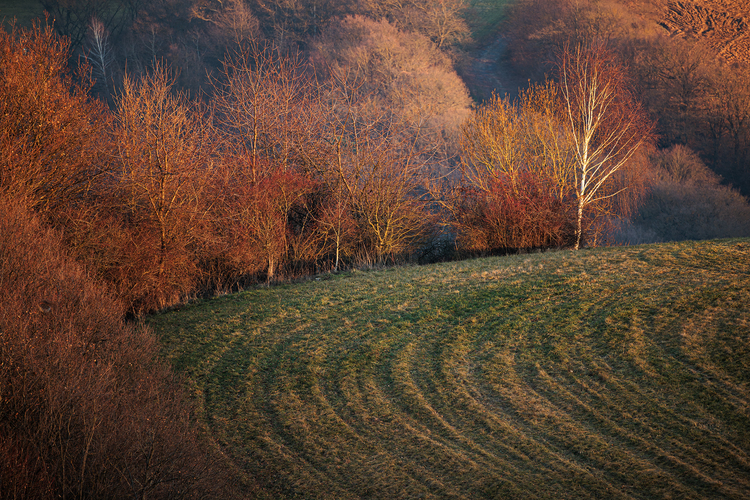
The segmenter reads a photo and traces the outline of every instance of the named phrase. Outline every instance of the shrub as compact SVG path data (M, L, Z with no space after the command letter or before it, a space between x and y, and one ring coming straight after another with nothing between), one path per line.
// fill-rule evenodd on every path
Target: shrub
M639 240L627 242L636 243L707 239L750 236L750 205L745 197L730 187L718 185L707 186L663 180L655 183L632 223L639 232L645 232L651 238L643 237Z
M60 236L22 208L24 202L3 196L0 200L5 208L0 215L0 405L0 480L3 498L161 498L221 496L223 480L202 451L189 406L169 372L158 362L156 337L144 326L122 323L124 308L67 255Z
M735 190L720 184L720 178L706 167L696 154L687 147L678 145L655 154L652 159L655 167L656 179L631 222L623 225L620 229L618 237L620 241L633 244L694 239L706 239L750 236L750 205L747 199Z
M314 225L314 221L306 219L305 201L314 190L312 180L293 169L286 169L276 163L261 160L258 172L239 169L225 179L225 193L218 220L223 227L216 227L227 239L227 257L234 261L234 266L242 270L243 274L265 274L266 282L275 279L278 270L282 270L295 259L293 247L304 257L303 241L316 229L305 224ZM307 249L314 255L316 251Z
M515 184L507 181L491 180L487 190L465 187L459 189L452 204L454 229L456 234L456 246L461 253L477 254L560 247L571 245L574 231L571 207L551 194L551 190L542 180L527 173L520 174Z

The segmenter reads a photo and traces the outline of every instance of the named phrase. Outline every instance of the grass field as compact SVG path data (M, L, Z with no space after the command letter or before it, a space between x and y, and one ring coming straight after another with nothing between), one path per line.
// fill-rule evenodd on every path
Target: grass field
M497 37L499 25L505 19L507 7L517 0L468 0L469 9L466 18L473 40L480 44L493 41Z
M309 282L251 290L196 303L148 319L163 340L164 354L185 378L195 398L208 435L223 449L245 496L261 498L750 498L750 239L533 254L325 276Z

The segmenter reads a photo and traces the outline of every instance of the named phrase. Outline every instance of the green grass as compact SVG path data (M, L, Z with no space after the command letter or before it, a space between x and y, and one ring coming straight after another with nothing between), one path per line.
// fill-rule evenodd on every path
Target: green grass
M165 355L183 376L194 396L208 435L222 448L246 495L261 498L749 498L750 490L750 239L533 254L327 276L305 283L257 289L200 302L148 319L163 341Z
M0 0L0 19L6 27L15 18L19 27L31 27L33 20L38 19L44 20L44 10L41 4L38 0Z
M469 7L466 17L466 21L471 31L473 40L481 44L493 41L498 34L499 26L505 18L507 13L507 7L517 0L468 0L467 4Z

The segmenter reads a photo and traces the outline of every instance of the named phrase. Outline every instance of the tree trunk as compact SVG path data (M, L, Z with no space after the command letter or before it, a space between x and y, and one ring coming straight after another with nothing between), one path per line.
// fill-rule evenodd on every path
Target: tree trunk
M574 250L579 250L582 239L582 227L583 205L583 201L584 200L580 199L578 205L577 215L576 226Z
M274 275L275 268L275 264L273 256L269 256L268 259L267 281L267 283L270 283Z

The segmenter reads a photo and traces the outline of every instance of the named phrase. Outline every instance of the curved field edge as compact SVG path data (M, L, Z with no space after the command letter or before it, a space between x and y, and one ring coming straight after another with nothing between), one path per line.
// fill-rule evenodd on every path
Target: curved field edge
M327 276L305 283L257 289L200 302L148 319L163 341L165 355L191 386L207 432L226 453L249 494L261 498L749 498L750 487L750 240L743 239L543 253Z

